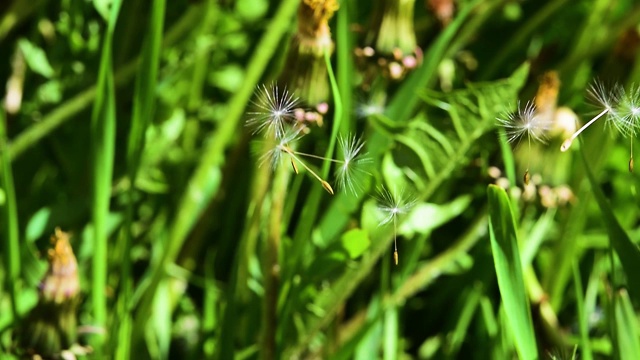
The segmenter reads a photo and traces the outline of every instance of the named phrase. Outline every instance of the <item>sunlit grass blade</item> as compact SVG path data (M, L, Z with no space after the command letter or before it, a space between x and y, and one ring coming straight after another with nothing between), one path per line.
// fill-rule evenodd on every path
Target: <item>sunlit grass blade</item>
M489 201L491 245L498 283L506 317L521 359L538 359L536 340L533 330L532 320L527 296L525 289L515 224L509 198L503 189L494 185L489 185L487 192Z
M585 360L593 360L593 355L591 349L591 342L589 338L588 319L588 315L585 309L585 304L583 287L578 264L574 260L573 265L573 275L575 291L578 322L579 327L580 343L581 357Z
M116 121L115 106L115 92L113 68L113 36L121 4L121 1L117 0L111 4L111 10L102 50L96 97L91 118L91 135L93 147L93 203L92 216L94 228L94 238L93 267L91 296L93 307L95 325L106 329L107 323L107 290L108 252L108 235L107 220L109 213L115 150ZM96 335L95 342L96 351L98 355L102 354L105 337Z

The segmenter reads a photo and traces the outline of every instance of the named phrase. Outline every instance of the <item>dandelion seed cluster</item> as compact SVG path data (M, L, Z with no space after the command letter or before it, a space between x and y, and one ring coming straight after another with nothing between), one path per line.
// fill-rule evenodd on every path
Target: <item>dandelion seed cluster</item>
M592 101L602 110L594 117L578 130L562 144L561 151L567 151L574 140L586 129L604 116L606 125L614 128L625 137L631 137L635 136L640 127L640 89L634 84L627 92L622 86L615 84L608 88L600 82L596 81L589 89L588 94Z
M268 162L273 169L280 165L284 157L288 157L296 175L299 171L298 164L320 183L327 192L334 194L333 187L306 163L306 159L312 159L333 162L335 166L336 183L339 188L357 195L361 188L362 176L369 173L363 167L371 161L363 152L365 142L355 135L337 136L339 152L342 155L340 159L326 158L322 156L295 151L295 144L303 138L309 130L299 119L298 113L304 113L296 97L285 89L280 89L276 84L258 87L256 99L253 103L256 110L248 113L249 117L245 124L253 129L253 134L262 133L267 139L269 146L261 148L262 154L259 160L261 165Z

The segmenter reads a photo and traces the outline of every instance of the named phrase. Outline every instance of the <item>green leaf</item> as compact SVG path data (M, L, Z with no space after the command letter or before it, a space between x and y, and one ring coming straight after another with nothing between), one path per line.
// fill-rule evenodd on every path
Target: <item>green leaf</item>
M342 246L348 253L350 258L354 259L360 256L370 247L370 241L367 230L357 229L352 229L344 234L341 239Z
M458 197L449 203L443 205L428 203L422 203L415 206L411 211L398 229L399 233L408 238L413 237L416 233L421 234L426 234L446 223L463 212L469 205L471 201L471 196L466 195Z
M521 359L534 359L538 357L536 343L529 306L524 284L515 223L508 196L502 188L490 184L487 191L489 200L491 245L498 283L507 321L511 329L516 346Z
M24 55L25 60L31 70L47 78L53 77L54 71L49 62L47 58L46 54L44 50L25 39L21 39L18 43L18 46Z

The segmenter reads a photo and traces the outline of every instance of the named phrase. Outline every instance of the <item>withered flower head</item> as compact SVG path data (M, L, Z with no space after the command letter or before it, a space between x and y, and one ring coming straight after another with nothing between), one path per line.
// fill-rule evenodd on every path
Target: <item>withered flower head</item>
M286 63L280 81L293 93L300 98L302 104L311 107L317 107L328 100L329 94L328 74L324 58L324 53L332 53L334 47L329 26L329 20L338 8L337 0L305 0L300 3L298 14L298 31L292 39L288 52ZM323 115L319 109L316 114Z
M48 250L49 264L49 268L47 273L40 285L40 294L44 299L57 303L61 303L69 300L75 297L79 291L79 279L77 271L77 262L69 241L69 235L56 227L55 234L50 238L54 248Z
M57 358L70 349L76 344L77 332L77 324L76 309L79 297L79 279L77 262L69 241L69 235L56 227L55 233L51 238L53 248L48 251L49 268L39 286L39 300L37 304L29 313L17 330L18 338L18 351L29 356L45 358Z

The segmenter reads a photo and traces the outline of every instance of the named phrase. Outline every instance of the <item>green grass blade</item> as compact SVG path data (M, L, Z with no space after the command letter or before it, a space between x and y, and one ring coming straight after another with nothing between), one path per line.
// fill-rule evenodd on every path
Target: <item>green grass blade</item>
M336 15L337 19L336 24L336 75L338 87L344 109L348 109L342 113L343 118L341 121L340 133L345 134L353 132L355 127L353 123L354 115L349 109L353 109L352 85L354 82L353 78L355 70L355 65L353 61L353 50L354 44L353 33L350 29L350 20L349 13L350 1L342 1L339 10Z
M114 86L112 57L113 53L113 35L118 17L121 1L117 0L111 4L111 11L102 49L96 97L92 114L91 133L93 148L93 217L94 233L93 274L91 295L93 307L95 325L106 329L107 323L107 296L106 292L107 284L108 256L108 227L107 220L109 212L115 149L115 131L116 125L115 102L115 86ZM104 336L96 336L94 344L98 355L102 353Z
M628 294L626 290L620 289L614 296L614 310L615 314L616 340L617 352L622 360L633 360L637 358L640 353L640 339L638 329L638 320L635 313Z
M133 281L132 266L130 257L133 239L131 227L134 221L134 208L135 184L141 155L145 140L145 133L154 113L155 97L155 92L157 81L164 23L165 5L165 0L154 0L147 35L143 45L142 56L135 85L133 104L133 111L127 149L127 165L130 184L124 230L125 243L123 251L124 255L121 265L121 293L118 299L119 322L117 342L118 342L116 359L129 359L131 348L132 317L130 303L134 285Z
M581 146L580 151L586 171L587 177L591 185L591 188L601 213L602 217L610 242L610 246L613 247L619 258L626 275L628 289L631 297L636 301L640 301L640 277L636 276L640 273L640 249L633 243L616 218L610 206L591 169L584 153L583 146Z
M575 260L573 263L573 276L576 295L576 304L580 338L581 357L585 360L593 360L593 355L591 349L591 345L589 337L588 326L588 314L585 310L584 292L578 264Z
M491 245L498 283L508 324L521 359L534 359L538 357L536 343L528 300L525 289L515 224L508 195L503 189L494 185L489 185L487 192L489 201Z
M11 307L13 319L17 319L18 313L18 300L19 284L21 269L20 253L19 230L18 215L16 197L11 164L11 160L9 155L5 122L4 108L0 106L0 159L1 163L0 184L0 189L4 194L4 204L0 204L2 215L1 219L4 224L4 229L3 252L5 257L4 261L7 268L6 274L8 286L8 293L11 299Z

